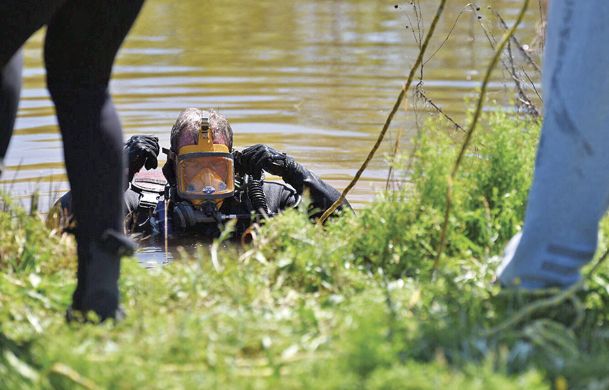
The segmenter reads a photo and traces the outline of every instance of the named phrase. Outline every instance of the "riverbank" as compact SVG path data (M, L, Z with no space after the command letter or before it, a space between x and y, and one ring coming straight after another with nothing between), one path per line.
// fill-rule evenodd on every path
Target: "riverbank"
M453 187L453 205L446 248L437 270L433 266L444 214L446 178L456 155L459 137L439 123L428 123L418 139L415 159L403 158L395 162L402 170L412 162L410 179L398 190L383 194L356 215L346 214L331 221L324 229L310 223L305 215L291 211L260 228L251 248L219 250L215 267L207 251L156 269L143 269L134 258L124 260L121 281L122 302L128 317L118 325L66 325L63 316L74 287L75 253L71 239L48 232L39 218L9 206L0 215L0 388L227 388L313 388L426 389L447 387L475 389L506 388L602 388L609 384L605 361L609 351L607 340L609 268L601 266L580 289L561 302L531 309L522 317L520 311L556 292L523 295L502 291L491 282L504 244L521 226L540 124L521 117L491 114L480 127ZM600 252L607 246L602 237Z

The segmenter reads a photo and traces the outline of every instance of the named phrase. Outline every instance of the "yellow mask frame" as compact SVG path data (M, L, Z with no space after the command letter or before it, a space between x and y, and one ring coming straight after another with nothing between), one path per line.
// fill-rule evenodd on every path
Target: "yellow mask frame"
M206 202L215 202L218 210L221 206L224 198L233 196L234 192L234 163L233 156L226 145L220 144L214 144L208 118L204 117L198 134L198 144L182 146L176 155L174 154L177 193L181 198L189 200L194 206L199 206ZM200 161L202 166L213 166L215 163L219 168L219 174L210 170L204 175L208 177L212 176L221 178L222 186L220 190L207 193L199 191L195 192L189 190L189 183L186 179L186 175L192 180L192 175L189 176L185 174L185 166L194 161Z

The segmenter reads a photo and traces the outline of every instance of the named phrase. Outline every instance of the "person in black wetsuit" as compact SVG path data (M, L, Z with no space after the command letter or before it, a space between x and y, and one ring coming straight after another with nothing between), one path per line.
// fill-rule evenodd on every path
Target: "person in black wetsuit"
M65 163L72 192L74 216L77 222L75 230L78 247L78 284L73 296L73 303L68 313L95 311L101 320L117 316L120 312L118 282L121 255L133 250L133 243L123 235L123 217L124 163L122 157L122 130L108 90L113 63L118 50L143 5L143 0L1 0L0 5L0 174L15 122L21 86L22 53L20 49L29 37L43 26L47 26L44 48L47 85L54 104L64 144Z
M212 110L204 111L194 108L188 108L181 113L171 131L171 148L167 152L169 157L163 169L162 181L157 177L142 178L135 174L144 167L149 169L157 166L157 159L160 149L157 137L145 135L132 136L124 147L130 165L127 174L130 187L125 193L126 213L126 230L132 233L142 233L146 236L160 236L166 232L172 236L195 235L203 239L217 237L225 221L236 218L235 237L239 237L251 224L256 217L275 215L286 209L298 207L304 195L308 197L310 217L320 216L339 196L339 192L289 156L261 143L238 151L233 149L233 134L230 125L224 116ZM180 182L176 161L184 158L183 151L198 144L203 122L207 124L214 147L221 147L228 152L228 165L234 164L234 174L230 172L218 180L214 173L208 173L208 186L194 183L209 164L207 155L193 172L192 178L187 184L202 190L214 192L210 187L216 183L219 189L225 189L225 196L200 202L190 196L193 192L179 192ZM68 216L70 211L70 192L62 197L58 203ZM262 170L281 177L285 183L263 181ZM146 188L145 182L150 179L158 185L156 192ZM221 186L226 183L235 190L229 191ZM168 199L167 218L165 218L165 199ZM346 201L342 207L350 207ZM164 224L167 219L167 232Z

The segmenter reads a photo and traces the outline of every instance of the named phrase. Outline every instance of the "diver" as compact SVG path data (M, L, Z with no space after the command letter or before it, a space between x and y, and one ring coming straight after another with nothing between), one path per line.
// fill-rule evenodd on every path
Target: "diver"
M125 227L127 232L145 237L195 235L204 238L213 238L218 236L227 221L236 220L233 237L238 238L256 220L273 216L284 210L297 207L307 198L309 215L313 218L320 216L341 195L338 191L289 156L261 143L239 151L233 149L233 133L227 118L213 110L205 111L189 107L180 113L171 131L170 149L162 149L168 158L161 171L139 172L145 167L148 171L158 166L157 158L161 150L157 138L149 135L132 136L125 145L128 164L127 178L129 185L124 197L126 205ZM64 221L69 218L71 208L70 201L71 196L68 192L57 202L61 207ZM284 183L266 181L263 177L263 171L281 177ZM351 208L346 200L341 208Z

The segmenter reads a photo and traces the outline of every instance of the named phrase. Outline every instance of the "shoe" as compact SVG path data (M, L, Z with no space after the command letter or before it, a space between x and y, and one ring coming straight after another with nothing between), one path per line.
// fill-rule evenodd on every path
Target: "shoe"
M77 276L78 280L77 287L73 295L73 302L66 312L66 318L68 322L79 320L88 321L89 312L94 312L101 323L109 319L117 319L124 316L124 312L119 306L120 299L118 285L120 269L120 257L133 254L136 244L124 235L108 229L102 235L100 239L87 241L79 240L78 245L78 258L79 263Z
M565 243L543 243L541 239L531 238L527 240L521 234L517 234L510 241L506 247L502 262L497 271L497 278L502 286L522 288L530 290L555 287L565 289L576 283L581 278L580 270L594 255L595 248L590 246L576 245Z

